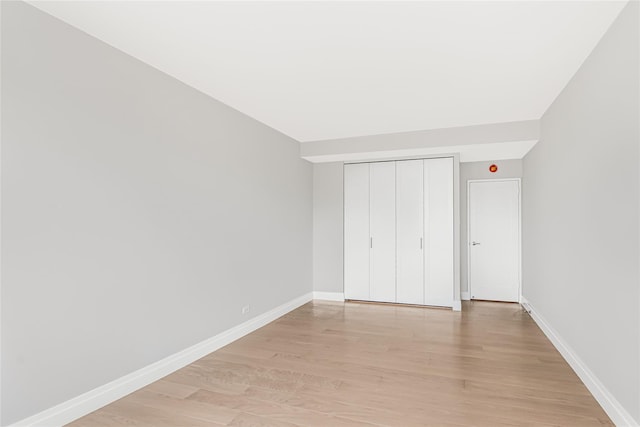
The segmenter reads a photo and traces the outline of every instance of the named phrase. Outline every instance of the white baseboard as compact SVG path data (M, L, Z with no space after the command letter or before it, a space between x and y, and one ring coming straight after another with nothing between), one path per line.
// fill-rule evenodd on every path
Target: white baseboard
M340 292L330 292L314 291L313 294L313 299L319 300L336 301L341 301L341 302L345 301L344 293Z
M469 301L470 299L470 292L468 291L462 291L461 294L461 300L465 301Z
M455 311L461 311L461 302L459 299L458 301L454 300L452 304L452 310Z
M247 321L188 348L106 384L60 404L11 425L11 427L40 426L52 427L65 425L104 406L160 379L171 373L240 338L271 322L304 304L312 300L313 294L308 293Z
M623 407L617 400L590 370L587 366L577 355L574 351L562 338L558 333L536 310L527 300L525 297L521 297L521 304L526 311L530 314L532 318L572 368L604 410L616 426L638 426L639 424Z

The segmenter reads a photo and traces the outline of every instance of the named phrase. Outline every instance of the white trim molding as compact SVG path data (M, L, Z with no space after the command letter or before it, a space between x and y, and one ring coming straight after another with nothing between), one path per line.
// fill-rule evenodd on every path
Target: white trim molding
M454 300L452 303L452 310L455 311L462 311L462 305L460 300Z
M461 300L465 301L469 301L470 299L470 292L468 291L462 291L461 294Z
M65 425L135 391L150 384L183 367L260 328L312 300L314 294L308 293L292 300L273 309L190 347L83 394L11 425L11 427L42 426L52 427Z
M344 293L342 292L330 292L318 291L314 291L313 294L313 299L316 300L337 301L344 302L345 300Z
M616 426L638 426L639 424L624 408L595 375L558 333L536 310L523 295L521 298L521 305L528 313L582 381Z

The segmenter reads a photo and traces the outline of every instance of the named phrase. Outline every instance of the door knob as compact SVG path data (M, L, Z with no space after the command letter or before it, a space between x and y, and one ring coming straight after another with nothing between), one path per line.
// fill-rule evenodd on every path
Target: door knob
M473 241L472 244L473 246L480 245L480 242L477 242Z

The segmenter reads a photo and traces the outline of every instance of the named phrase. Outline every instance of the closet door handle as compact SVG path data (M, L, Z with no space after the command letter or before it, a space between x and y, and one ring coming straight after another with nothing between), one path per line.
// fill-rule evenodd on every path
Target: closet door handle
M370 248L374 247L373 246L373 239L374 238L370 237Z
M420 248L422 251L423 247L423 239L424 238L420 237Z

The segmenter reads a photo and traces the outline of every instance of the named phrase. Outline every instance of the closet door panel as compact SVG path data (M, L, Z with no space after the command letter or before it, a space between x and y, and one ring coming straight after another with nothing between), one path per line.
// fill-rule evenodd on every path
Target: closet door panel
M423 187L424 181L422 160L413 160L409 161L397 161L396 166L396 223L397 259L396 263L397 273L397 285L396 290L397 302L411 304L424 304L424 278L423 249L424 245L423 232L423 211L424 207L423 194Z
M353 164L344 166L344 290L346 299L365 300L370 300L370 232L369 228L370 208L369 179L369 164Z
M454 249L453 240L454 234L453 215L453 158L442 158L440 159L430 159L424 161L425 210L425 235L427 243L425 249L425 304L450 307L453 303L454 264Z
M395 230L396 225L395 212L395 162L370 163L370 219L371 239L370 243L371 251L370 273L371 277L370 300L385 302L396 302L396 267L395 263L396 259Z

